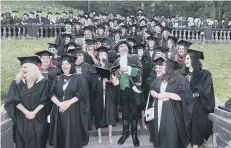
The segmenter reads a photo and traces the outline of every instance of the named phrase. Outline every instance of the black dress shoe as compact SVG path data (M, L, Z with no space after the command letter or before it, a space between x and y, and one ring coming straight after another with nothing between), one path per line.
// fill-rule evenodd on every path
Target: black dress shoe
M121 137L118 141L118 144L121 145L122 145L129 136L129 120L123 120L123 133Z

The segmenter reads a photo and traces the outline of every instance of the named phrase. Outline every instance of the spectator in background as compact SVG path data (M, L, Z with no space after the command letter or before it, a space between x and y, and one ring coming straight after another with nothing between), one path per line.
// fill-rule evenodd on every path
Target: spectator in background
M23 18L21 23L23 24L27 24L28 23L28 19L29 15L26 13L24 13Z
M36 23L39 24L43 24L46 20L45 21L46 18L42 16L42 11L37 11Z
M29 13L28 24L35 24L36 22L35 13L33 12L31 12Z
M7 19L6 14L3 13L1 16L1 25L7 25Z
M218 25L218 28L221 29L225 29L226 27L225 19L224 17Z
M10 24L17 25L21 23L21 19L19 19L18 15L18 11L14 10L15 11L11 11L13 12L12 15L11 19Z

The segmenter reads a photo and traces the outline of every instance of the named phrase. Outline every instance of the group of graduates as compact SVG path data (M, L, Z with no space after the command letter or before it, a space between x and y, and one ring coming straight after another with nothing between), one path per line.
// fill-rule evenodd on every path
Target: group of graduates
M135 25L133 21L111 20L94 25L90 23L84 24L87 16L80 16L79 20L73 22L65 21L65 32L59 34L54 43L48 43L48 49L37 52L34 56L17 57L21 63L21 69L11 84L5 103L5 109L14 122L13 137L17 148L45 148L47 142L55 148L80 148L86 146L89 141L89 133L92 129L92 120L98 133L98 143L102 144L101 128L108 127L108 141L112 144L112 128L119 120L119 112L122 111L123 134L118 141L119 146L123 144L129 136L129 130L131 125L131 134L134 146L141 145L136 133L142 123L143 128L150 130L150 140L156 148L184 148L191 147L196 148L204 143L212 133L212 123L208 118L208 114L214 111L215 100L211 73L203 68L200 60L204 59L203 52L189 49L192 43L171 36L169 28L162 26L156 19L147 20L141 18ZM150 104L149 108L154 107L154 119L148 122L145 121L145 105ZM146 102L149 97L151 102Z

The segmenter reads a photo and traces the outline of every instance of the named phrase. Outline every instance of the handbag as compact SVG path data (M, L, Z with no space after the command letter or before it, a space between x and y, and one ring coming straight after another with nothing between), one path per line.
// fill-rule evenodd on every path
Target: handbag
M146 121L150 121L154 119L154 108L155 98L153 104L148 110L150 95L151 95L149 91L149 93L148 98L145 109L145 119Z

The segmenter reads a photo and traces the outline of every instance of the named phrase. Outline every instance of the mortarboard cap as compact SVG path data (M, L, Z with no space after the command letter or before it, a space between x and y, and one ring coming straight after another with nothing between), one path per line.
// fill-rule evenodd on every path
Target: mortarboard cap
M64 46L67 47L74 46L76 49L77 45L74 41L70 41L69 43Z
M67 54L73 56L77 56L79 54L83 54L83 52L80 46L78 46L78 47L73 49L69 49L67 52Z
M46 43L48 44L48 48L57 48L57 44L53 43Z
M154 59L154 63L157 65L162 65L165 60L163 57L158 57Z
M83 38L84 36L84 34L82 33L79 33L75 34L75 37L78 38Z
M41 57L42 56L52 56L53 54L53 53L47 50L43 50L41 51L37 52L34 54Z
M91 39L86 39L85 41L87 45L95 45L95 40Z
M119 27L123 28L128 29L128 26L126 25L122 25Z
M132 50L132 46L128 43L126 39L122 39L118 41L114 46L114 50L117 51L118 51L119 46L122 44L126 44L128 46L129 50Z
M14 13L18 13L19 12L15 10L11 11Z
M185 40L181 40L177 42L177 44L181 44L186 46L189 47L194 43L192 43L190 42Z
M97 73L103 78L107 78L109 81L112 73L120 68L120 65L116 65L118 66L114 66L108 69L95 66Z
M110 49L106 47L102 46L96 49L95 50L95 51L102 52L106 52L107 53Z
M62 61L66 61L66 60L72 63L76 63L75 62L77 58L78 57L67 55L61 55L60 59L60 63L62 63Z
M97 25L98 30L99 29L101 29L105 30L105 27L102 25Z
M179 38L177 38L173 36L168 36L168 41L170 39L174 41L176 43L178 39Z
M63 38L69 37L71 40L73 37L71 34L67 33L62 33Z
M36 65L40 63L41 63L41 61L39 57L37 56L25 56L23 57L17 57L20 62L21 66L22 65L26 63L31 63Z
M133 48L137 50L140 49L144 49L145 47L145 45L141 43L141 44L134 45Z
M63 11L62 14L66 14L67 16L67 12Z
M150 40L156 41L156 37L152 35L151 35L145 39Z
M136 44L136 39L133 37L129 36L125 39L129 42L132 42Z
M73 26L73 23L69 20L68 20L64 22L65 25L69 25Z
M188 53L193 54L200 59L204 60L204 55L202 51L192 50L194 49L188 49Z

